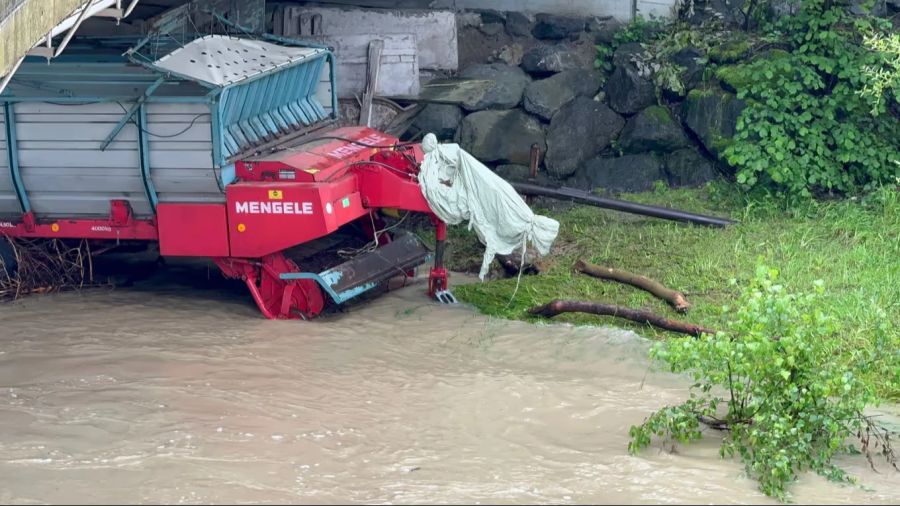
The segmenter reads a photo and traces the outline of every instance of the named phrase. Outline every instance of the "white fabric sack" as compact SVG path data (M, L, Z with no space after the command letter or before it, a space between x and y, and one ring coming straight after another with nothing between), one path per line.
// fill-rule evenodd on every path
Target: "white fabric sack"
M430 133L425 136L422 145L425 156L419 176L419 184L424 196L438 218L452 226L468 220L470 230L474 230L480 240L486 247L479 276L482 281L489 271L489 267L496 254L509 255L517 248L521 248L523 263L527 245L529 241L541 255L546 255L558 234L559 223L550 218L534 214L528 206L509 183L497 175L456 144L439 144L435 135Z

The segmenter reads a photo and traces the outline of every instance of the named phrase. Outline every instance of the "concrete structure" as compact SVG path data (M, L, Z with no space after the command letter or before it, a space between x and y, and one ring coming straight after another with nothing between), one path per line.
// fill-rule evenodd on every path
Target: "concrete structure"
M69 16L84 3L84 0L12 0L5 3L0 20L0 76L5 75L19 60L26 53L37 44L59 23Z
M44 57L49 60L59 56L85 21L94 17L114 18L117 22L128 16L137 5L139 0L10 0L0 8L0 76L5 76L0 81L1 94L11 77L27 55ZM62 39L55 43L53 39L59 36Z
M284 5L275 7L273 17L275 24L274 33L291 37L312 38L322 37L327 41L330 37L367 35L371 38L378 38L382 35L414 35L418 50L418 64L421 69L442 70L456 70L458 65L457 56L457 28L455 14L448 10L388 10L341 7L325 7ZM316 15L322 22L314 29L310 22Z
M658 16L668 16L671 9L675 4L676 0L494 0L487 2L480 0L436 0L431 2L433 6L441 8L464 9L482 9L487 8L503 11L517 11L535 13L546 13L581 16L611 16L618 20L627 22L633 19L635 14L647 17L651 15Z
M631 21L635 14L647 17L652 15L661 17L669 15L677 0L491 0L487 1L483 0L318 0L318 4L345 5L398 9L409 8L427 9L432 8L457 10L466 9L492 9L502 11L515 11L535 13L547 13L586 16L611 16L621 21Z
M448 10L392 10L284 5L273 5L272 10L272 32L277 35L321 42L333 47L337 63L337 79L338 95L342 98L361 96L366 86L369 41L383 40L384 49L380 59L378 84L375 95L384 96L406 96L419 94L420 85L420 70L455 71L458 65L456 14Z

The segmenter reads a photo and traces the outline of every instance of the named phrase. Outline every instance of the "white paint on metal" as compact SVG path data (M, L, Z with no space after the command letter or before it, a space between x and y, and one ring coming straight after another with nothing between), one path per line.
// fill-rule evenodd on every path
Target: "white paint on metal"
M219 35L210 35L195 40L155 61L154 66L171 72L216 86L227 86L317 55L325 51L325 49L288 47L255 40Z

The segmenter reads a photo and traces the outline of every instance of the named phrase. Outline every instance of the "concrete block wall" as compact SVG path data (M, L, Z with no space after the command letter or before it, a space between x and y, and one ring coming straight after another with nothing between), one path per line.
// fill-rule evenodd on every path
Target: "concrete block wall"
M546 13L581 16L610 16L622 22L632 21L634 13L648 17L652 15L660 17L668 16L677 0L491 0L487 1L483 0L320 0L316 3L336 5L353 5L358 7L436 9L450 9L454 10L471 9L492 9L502 11L516 11L532 13Z

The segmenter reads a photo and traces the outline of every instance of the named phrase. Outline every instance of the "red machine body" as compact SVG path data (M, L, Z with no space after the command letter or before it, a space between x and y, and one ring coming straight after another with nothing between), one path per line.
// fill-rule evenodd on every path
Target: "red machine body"
M377 223L373 213L380 208L392 208L429 214L436 225L441 253L446 226L434 216L420 189L416 178L423 155L418 145L400 145L398 138L364 127L349 127L336 130L268 156L238 161L235 165L236 181L225 187L225 203L160 203L153 219L135 219L126 201L111 201L108 220L56 220L38 223L32 215L26 215L18 222L0 222L0 233L16 237L68 238L104 240L137 240L158 241L162 256L211 257L227 276L244 280L260 309L267 318L311 318L323 310L328 286L320 278L291 278L285 275L299 276L303 269L284 255L285 250L329 235L351 222ZM438 258L429 283L430 294L447 289L447 274ZM403 257L402 262L409 264L414 260Z

